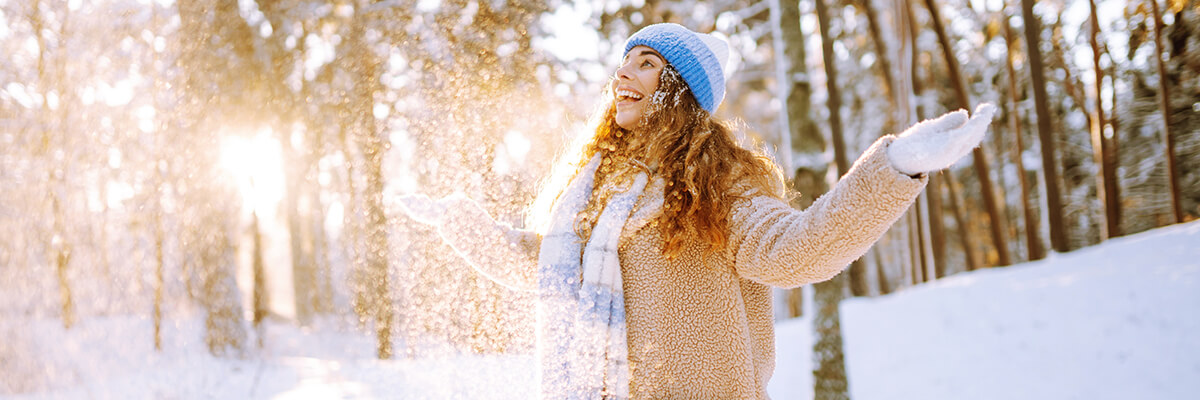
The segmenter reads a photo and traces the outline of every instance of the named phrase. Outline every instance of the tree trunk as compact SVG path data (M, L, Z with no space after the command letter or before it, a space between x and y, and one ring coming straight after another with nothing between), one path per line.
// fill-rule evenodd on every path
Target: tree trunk
M918 218L918 226L920 243L920 256L922 275L927 282L936 279L936 267L932 265L932 251L931 236L929 220L930 217L927 202L921 202L919 198L915 205L914 210ZM928 191L922 195L928 196Z
M75 319L73 298L69 283L67 271L70 259L71 246L66 236L65 218L58 190L64 186L67 165L69 160L65 158L61 160L55 159L56 149L63 146L55 133L66 128L65 124L55 129L49 127L54 118L47 102L42 101L38 114L42 136L38 151L43 158L48 173L46 183L47 198L51 207L52 229L45 243L49 244L48 257L54 265L56 280L59 286L61 303L61 315L64 327L68 329L72 327ZM41 1L34 1L29 21L37 43L38 49L37 71L38 75L38 88L44 96L52 86L57 93L65 95L61 77L63 65L56 65L58 74L55 78L50 77L46 40L42 32L49 29L42 18ZM59 39L58 48L63 48L66 26L65 19L54 33ZM65 113L68 107L59 107ZM60 56L59 60L65 59Z
M844 274L839 274L831 280L815 284L815 302L817 311L814 323L816 338L813 350L814 370L814 400L848 400L848 381L845 370L842 333L841 335L839 303L845 297L844 292L848 277ZM825 0L815 0L819 3Z
M1039 45L1040 41L1041 25L1033 10L1034 0L1021 0L1022 13L1025 29L1027 54L1029 58L1029 68L1032 79L1039 137L1042 153L1042 166L1047 194L1046 200L1052 248L1060 253L1068 251L1068 242L1064 220L1056 152L1056 143L1052 126L1046 90L1044 65Z
M1111 127L1113 135L1110 139L1115 166L1120 166L1120 142L1119 138L1120 124L1119 114L1117 113L1118 97L1116 81L1117 73L1117 65L1116 58L1112 56L1113 53L1109 50L1107 45L1102 43L1105 53L1109 54L1111 59L1109 70L1111 93L1110 99L1112 112L1108 121Z
M164 193L155 193L153 197L152 228L155 256L155 292L153 308L153 337L155 350L162 351L161 328L163 292L162 294L164 268L163 245L165 238L163 223L164 211L162 197ZM154 133L153 150L154 158L153 173L155 187L161 187L165 181L163 166L165 162L163 154L164 152L162 124L158 124ZM159 101L160 73L156 71L152 78L152 104L158 107ZM157 5L151 5L151 29L157 31L161 28ZM152 57L152 64L156 65L159 60L159 55L156 51Z
M368 282L370 307L378 342L377 356L381 359L388 359L392 357L391 329L393 314L389 281L387 226L382 204L383 188L382 163L386 148L373 115L374 95L379 89L379 60L371 51L365 37L366 23L364 14L355 15L347 40L349 47L348 54L356 72L354 88L349 104L353 117L353 133L359 141L359 149L363 157L363 172L365 179L362 204L365 212L365 234L366 246L364 256Z
M870 0L856 0L867 18L868 24L868 29L873 42L875 44L878 69L881 76L881 80L884 84L885 94L889 100L893 110L889 115L895 118L897 105L896 93L891 75L892 75L892 68L889 54L887 50L886 42L882 39L882 35L878 20L877 14ZM891 131L894 124L888 123L889 126L885 126L885 131ZM891 117L888 122L892 122Z
M366 230L362 215L363 195L357 181L361 169L357 165L361 156L357 148L357 131L363 111L350 95L338 97L334 102L332 114L345 117L337 118L337 144L345 160L344 165L345 178L343 190L346 195L342 200L344 204L340 241L349 260L348 277L352 293L350 302L360 329L366 329L366 324L372 317L372 305L366 261ZM356 49L349 46L339 46L339 54L336 55L331 67L321 70L315 78L323 85L333 87L334 77L342 71L361 72L353 60ZM352 89L358 84L357 80L350 85Z
M841 103L840 92L837 82L837 73L836 58L833 52L833 44L834 40L829 34L830 17L824 0L816 0L815 5L822 42L822 48L828 96L827 104L830 115L829 124L834 154L834 158L839 178L849 170L849 162L847 157L840 116L840 109Z
M775 94L784 108L778 117L778 124L779 143L776 156L782 170L787 174L792 171L792 143L790 121L787 99L789 90L788 59L785 52L788 46L794 46L796 43L785 43L783 28L784 23L782 15L784 11L779 0L771 0L769 4L769 14L772 39L772 46L776 86ZM788 4L794 8L796 4Z
M922 265L922 250L920 233L920 216L918 211L914 208L910 208L910 210L906 213L905 220L910 239L908 244L910 253L910 258L909 262L912 273L912 284L915 285L928 281L924 275Z
M375 320L375 326L379 345L377 354L380 359L390 359L393 353L391 341L391 327L393 315L388 269L388 246L386 220L382 205L383 179L381 169L383 146L378 140L368 139L364 146L365 154L367 159L365 171L367 183L366 187L367 243L366 264L370 281Z
M1089 41L1092 48L1095 80L1094 85L1095 94L1094 101L1095 111L1092 115L1092 141L1094 158L1100 173L1097 177L1098 196L1104 201L1106 222L1103 226L1101 240L1122 235L1120 225L1121 213L1120 209L1119 190L1116 174L1116 154L1112 151L1111 140L1105 137L1105 129L1106 121L1103 108L1102 91L1104 74L1100 64L1102 52L1098 42L1099 28L1095 0L1089 0L1090 22L1090 28ZM1115 136L1115 130L1111 131Z
M307 181L308 166L305 160L291 144L290 138L281 141L285 168L285 194L282 205L286 211L287 215L296 317L301 324L308 325L316 309L316 292L317 270L315 258L313 233L308 222L312 217L312 204L302 204L309 202L307 186L312 183Z
M845 371L840 324L839 303L844 297L843 292L847 279L854 281L850 286L863 286L857 294L866 294L862 262L856 260L850 267L849 274L839 274L829 281L815 284L817 316L815 321L817 340L814 346L814 399L822 400L848 399L848 383ZM835 160L839 177L843 176L850 167L845 154L845 146L841 130L840 111L840 95L837 84L835 57L833 53L833 39L829 33L830 16L824 0L814 0L822 43L822 50L828 95L829 120Z
M960 189L955 177L952 173L945 173L945 179L946 187L949 192L949 198L959 232L960 242L963 248L968 271L977 270L981 265L977 258L975 251L967 233L969 229L966 217L963 212L963 202Z
M907 84L911 86L911 90L906 90L905 97L901 97L901 104L905 109L905 115L910 125L925 117L923 106L918 102L909 100L916 100L921 94L924 88L916 67L919 63L919 48L917 39L919 31L912 8L912 0L894 0L898 3L896 7L903 15L897 17L898 25L902 25L901 34L907 39L901 41L903 50L907 51L907 57L901 57L908 62L900 64L905 68L899 76L907 80ZM911 98L907 97L910 92ZM903 44L907 44L906 48Z
M1008 88L1010 104L1008 112L1008 122L1014 139L1012 157L1014 163L1016 167L1021 193L1021 198L1029 260L1038 260L1044 257L1044 251L1039 234L1040 224L1035 212L1030 203L1031 193L1024 166L1022 152L1023 152L1022 135L1018 105L1018 95L1015 69L1013 65L1013 53L1016 42L1007 13L1002 10L1002 21L1005 30L1006 48L1006 65L1008 80Z
M269 300L265 277L265 268L262 244L262 238L257 211L253 211L252 216L252 271L253 275L252 296L253 307L252 324L256 338L258 347L262 349L264 342L264 330L262 323L269 313Z
M68 278L67 270L70 262L71 248L65 236L66 232L61 202L57 195L51 194L50 199L54 215L54 229L51 242L56 268L56 276L60 289L60 295L62 307L62 317L64 328L69 329L73 326L76 318L75 314L73 297ZM50 182L50 189L52 193L61 184L60 180L56 179ZM52 167L51 174L55 174Z
M811 84L806 68L805 38L800 25L800 13L797 1L772 0L771 8L774 25L776 64L776 78L779 83L781 100L786 109L781 118L783 129L781 142L786 144L780 158L788 175L793 176L793 187L800 195L793 206L803 209L827 189L823 178L827 167L823 165L801 165L791 158L792 153L819 154L825 151L826 145L811 116ZM800 287L789 291L789 308L793 317L799 316L803 309L801 302L803 298Z
M161 341L162 311L164 280L164 262L163 247L165 236L163 228L163 210L161 194L156 194L155 199L155 210L153 216L154 251L155 253L155 275L154 296L153 313L154 339L155 349L160 351L162 350ZM157 165L155 169L160 183L164 181Z
M110 251L110 245L109 228L111 219L110 216L110 208L107 201L101 202L99 241L99 250L100 264L103 275L103 279L110 291L115 291L114 283L112 277L112 265ZM108 190L106 184L99 184L99 198L104 199L108 199ZM103 176L99 178L102 182L106 182L111 179L109 174L112 169L104 168Z
M1154 34L1155 50L1153 55L1158 69L1160 86L1159 95L1162 118L1163 133L1165 142L1167 176L1173 214L1175 223L1182 223L1185 218L1180 199L1179 174L1175 158L1175 146L1170 127L1171 111L1168 76L1162 56L1164 52L1162 41L1162 20L1160 11L1156 0L1149 0L1154 21Z
M308 195L311 200L314 214L307 222L311 227L313 234L313 251L316 274L314 301L314 310L318 313L330 313L334 311L333 302L333 285L332 268L330 258L329 241L325 227L326 208L321 199L321 190L319 185L309 185L308 189L312 191ZM322 150L318 146L311 155L315 160L321 154ZM319 136L316 143L322 143Z
M786 61L783 67L784 75L780 84L784 89L787 125L792 152L806 154L820 154L826 150L826 142L812 118L811 103L812 88L810 79L806 69L805 37L801 29L798 1L779 1L779 28L782 56ZM806 168L815 171L818 176L824 176L826 165L803 165L797 160L790 165L791 170L786 175L794 175L797 169ZM804 195L815 198L818 193L800 191Z
M919 55L916 38L918 34L915 20L912 14L911 2L907 0L895 0L895 7L898 14L896 18L898 33L901 37L900 44L900 72L897 76L897 86L900 92L895 96L900 110L900 126L908 126L925 118L923 107L913 100L921 95L923 86L916 67ZM926 262L933 262L934 279L944 276L945 266L945 229L941 187L943 179L941 170L929 174L927 187L918 202L923 199L926 207L921 238L928 243L921 250L929 253Z
M786 291L786 296L788 311L788 315L793 318L803 316L803 288L801 287Z
M890 287L884 266L884 262L880 252L877 251L872 253L874 258L876 268L878 288L880 295L886 295L891 292L891 287Z
M207 312L205 320L205 341L212 355L218 356L241 355L246 337L240 298L235 277L236 263L235 246L229 235L227 228L236 218L230 209L209 208L205 205L193 208L198 212L202 213L201 217L212 221L211 225L185 230L191 247L187 262L194 263L194 267L199 268L202 288L200 300ZM265 288L255 287L256 293L266 293ZM210 199L217 194L214 191L203 195ZM256 276L261 276L260 271L256 271ZM257 340L262 341L261 333Z
M822 40L822 46L828 96L827 104L830 114L829 123L835 162L839 178L847 173L850 166L846 153L846 148L841 125L840 112L841 103L840 92L837 82L837 72L836 61L833 51L833 38L829 36L829 28L830 16L823 0L817 0L815 3ZM861 261L855 260L849 267L851 293L855 296L862 296L868 294L869 288L866 279L865 267Z
M989 171L989 163L982 147L976 147L973 152L973 160L975 164L975 170L981 186L981 194L988 212L993 243L998 256L998 265L1011 265L1005 233L1005 219L1000 207L1000 202L996 191L1003 189L992 184ZM972 113L971 105L960 70L949 39L941 22L940 13L934 0L924 0L929 11L932 24L940 42L947 65L947 69L960 107Z
M241 355L244 348L245 334L240 302L234 270L236 263L233 256L234 250L233 246L226 237L220 237L223 244L218 247L217 262L209 265L205 277L205 294L208 311L206 318L206 332L205 339L211 354L218 356ZM260 343L264 339L262 334L257 337Z
M941 172L930 173L926 191L923 196L926 200L929 217L928 224L930 232L930 253L931 251L935 280L946 276L945 231L941 188L944 178Z

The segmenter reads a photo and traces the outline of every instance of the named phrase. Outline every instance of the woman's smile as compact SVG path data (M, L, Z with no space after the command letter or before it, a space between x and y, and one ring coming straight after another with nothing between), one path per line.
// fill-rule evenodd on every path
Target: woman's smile
M618 103L618 106L631 104L636 102L642 100L644 96L643 94L632 89L624 88L618 88L616 92L616 99Z

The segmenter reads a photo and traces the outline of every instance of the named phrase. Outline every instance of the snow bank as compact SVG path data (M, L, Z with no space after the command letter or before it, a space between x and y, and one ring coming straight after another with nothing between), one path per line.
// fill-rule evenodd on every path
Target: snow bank
M960 275L884 297L850 299L841 304L851 394L853 399L1195 399L1200 385L1200 222L1192 222L1118 239L1042 261Z

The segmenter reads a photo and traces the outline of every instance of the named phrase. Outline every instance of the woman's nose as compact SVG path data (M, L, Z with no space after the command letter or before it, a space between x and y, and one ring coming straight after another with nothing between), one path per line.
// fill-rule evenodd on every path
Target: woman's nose
M629 69L632 64L631 62L630 64L626 64L620 67L616 71L616 78L621 79L631 80L632 76Z

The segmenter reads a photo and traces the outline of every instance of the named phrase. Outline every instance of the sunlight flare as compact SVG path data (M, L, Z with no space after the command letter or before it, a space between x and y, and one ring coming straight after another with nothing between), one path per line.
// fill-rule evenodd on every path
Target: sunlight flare
M224 136L221 140L220 166L233 176L243 199L243 215L252 211L261 217L269 217L271 212L282 199L284 188L284 176L282 165L281 145L270 128L262 128L253 136L232 134Z

